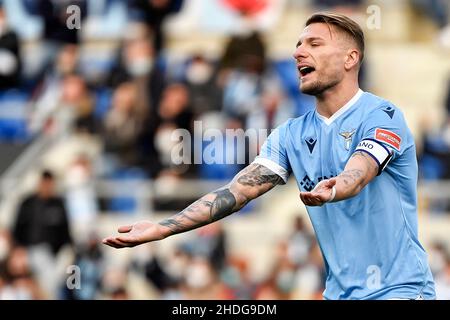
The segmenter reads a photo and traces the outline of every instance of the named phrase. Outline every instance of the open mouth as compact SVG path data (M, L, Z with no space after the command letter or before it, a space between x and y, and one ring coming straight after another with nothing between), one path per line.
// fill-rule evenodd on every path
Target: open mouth
M315 68L310 66L302 66L298 68L298 69L300 73L301 77L303 77L315 71Z

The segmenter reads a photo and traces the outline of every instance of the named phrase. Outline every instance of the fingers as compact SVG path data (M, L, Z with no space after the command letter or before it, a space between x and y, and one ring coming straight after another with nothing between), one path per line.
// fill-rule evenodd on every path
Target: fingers
M321 206L325 203L327 199L326 198L323 194L314 192L300 192L300 197L303 203L308 206Z
M110 237L108 238L103 239L102 243L111 247L119 249L119 248L130 247L134 245L132 245L119 240L118 238Z
M118 229L118 232L121 233L126 233L130 231L131 231L132 227L132 225L128 225L124 226L120 226Z
M336 181L337 182L335 178L333 178L328 180L327 179L326 186L330 188L331 188L336 185Z
M309 192L301 192L300 195L300 197L303 203L308 206L319 206L323 204L325 202L324 201L321 196L315 193Z
M115 239L121 242L129 245L131 244L136 245L137 241L135 238L136 237L124 236L119 236Z
M305 203L305 201L306 201L304 196L304 192L300 192L300 198L303 203Z

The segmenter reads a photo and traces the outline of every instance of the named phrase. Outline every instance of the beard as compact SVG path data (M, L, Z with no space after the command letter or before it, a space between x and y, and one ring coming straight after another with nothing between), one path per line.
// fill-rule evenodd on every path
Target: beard
M301 92L308 95L317 96L321 95L322 93L331 88L337 85L340 81L337 79L332 79L326 82L325 82L318 80L312 82L305 85L300 84L300 88Z

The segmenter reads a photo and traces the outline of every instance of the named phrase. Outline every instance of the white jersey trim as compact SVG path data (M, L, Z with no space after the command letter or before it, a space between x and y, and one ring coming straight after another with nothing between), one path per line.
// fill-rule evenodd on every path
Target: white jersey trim
M276 174L282 178L285 183L287 182L289 176L289 172L284 168L274 161L267 158L260 157L256 157L253 162L253 163L262 165L272 171Z
M324 117L326 116L321 115L316 111L317 116L322 120L326 123L325 124L329 125L333 122L343 114L349 109L357 102L364 92L360 89L358 89L357 93L342 107L329 118Z

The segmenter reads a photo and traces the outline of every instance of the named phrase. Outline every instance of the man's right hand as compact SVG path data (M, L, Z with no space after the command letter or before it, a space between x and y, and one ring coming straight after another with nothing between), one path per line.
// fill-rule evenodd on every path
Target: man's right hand
M157 224L146 221L139 222L132 225L123 226L118 229L118 232L124 234L105 238L102 243L115 248L133 247L144 243L163 239L169 236L195 229L214 222L223 218L241 209L246 203L270 190L275 186L283 182L281 177L269 169L262 165L254 163L245 168L235 176L231 183L213 192L209 193L193 203L185 209L171 217L164 220Z
M122 226L118 228L118 232L122 234L122 235L113 236L105 238L102 242L105 244L115 248L133 247L144 243L163 239L167 236L167 232L164 232L167 228L159 224L157 224L147 221L142 221L131 225Z

